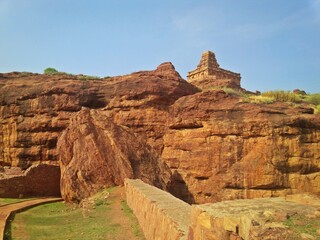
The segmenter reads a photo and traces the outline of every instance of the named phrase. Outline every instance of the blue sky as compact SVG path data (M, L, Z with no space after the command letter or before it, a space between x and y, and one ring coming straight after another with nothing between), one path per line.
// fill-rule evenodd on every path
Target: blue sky
M60 71L78 74L84 74L100 76L110 76L127 74L135 71L155 69L162 62L171 61L184 79L187 72L194 69L198 63L203 51L209 50L214 51L221 67L230 70L241 73L243 87L249 90L259 90L263 91L279 89L288 90L299 88L311 92L320 92L320 0L170 0L161 0L157 1L143 0L93 0L89 1L79 0L0 0L0 72L27 71L41 73L47 67L53 67Z

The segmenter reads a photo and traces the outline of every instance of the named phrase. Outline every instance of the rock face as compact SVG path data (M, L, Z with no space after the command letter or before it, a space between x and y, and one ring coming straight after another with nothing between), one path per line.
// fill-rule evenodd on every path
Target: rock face
M63 133L58 142L58 148L61 165L61 192L64 199L68 201L79 201L84 198L88 197L93 193L105 186L122 185L125 178L139 178L151 184L159 187L165 189L170 176L169 170L162 164L156 153L149 147L144 139L137 136L127 127L117 125L102 113L96 110L90 110L86 108L78 113L71 121L70 125Z
M304 192L311 192L320 194L320 120L319 115L309 114L310 109L302 107L293 108L284 103L279 103L264 105L240 102L238 97L231 96L222 91L208 91L180 98L170 108L171 119L168 132L164 136L164 148L162 154L162 158L170 167L175 180L171 190L173 194L190 202L202 203L207 202L214 202L231 199L281 196L293 193Z
M0 165L18 166L25 169L34 164L43 163L57 163L57 158L56 145L59 134L69 125L69 120L72 115L80 110L82 106L97 108L105 105L99 94L94 82L85 82L77 80L76 77L65 75L52 75L52 76L36 74L14 73L0 75L0 119L1 123L0 128Z
M25 173L21 174L13 174L13 171L8 170L1 174L0 183L0 197L8 197L13 198L43 196L60 196L60 170L59 166L42 164L31 166ZM18 170L14 172L19 172Z
M62 174L61 179L61 189L62 195L66 200L78 201L90 195L103 186L109 186L123 184L124 178L140 178L152 184L165 189L170 180L170 170L162 161L160 157L163 145L162 137L167 128L168 107L182 96L195 93L198 89L184 81L176 71L171 63L163 63L156 70L139 72L127 76L110 78L106 86L114 88L112 96L105 95L106 106L98 111L92 111L85 109L78 113L59 139L58 148ZM104 88L99 91L105 92Z
M257 104L242 102L241 98L228 94L221 90L201 90L181 78L171 63L163 63L156 70L138 72L127 75L98 80L84 80L79 76L27 74L21 73L0 74L0 162L2 166L18 166L24 170L34 164L45 163L55 165L59 160L61 167L61 191L64 198L69 201L78 201L92 194L101 187L122 184L124 178L140 178L149 183L168 190L176 196L191 203L213 202L230 199L281 196L291 193L308 192L320 194L320 115L315 115L311 109L304 105L294 106L285 103Z

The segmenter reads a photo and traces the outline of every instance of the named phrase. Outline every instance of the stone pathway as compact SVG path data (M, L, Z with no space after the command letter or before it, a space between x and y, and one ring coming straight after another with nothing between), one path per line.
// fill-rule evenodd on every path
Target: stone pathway
M0 238L1 240L4 238L4 234L6 223L11 213L21 210L22 210L35 206L46 203L61 201L63 200L60 198L41 198L39 199L35 199L21 202L0 206Z

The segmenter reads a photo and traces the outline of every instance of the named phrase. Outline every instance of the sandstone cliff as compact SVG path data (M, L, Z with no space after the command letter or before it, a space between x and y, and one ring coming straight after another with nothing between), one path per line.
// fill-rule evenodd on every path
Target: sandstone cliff
M183 200L200 203L240 198L279 196L291 193L306 192L320 193L320 116L315 114L306 105L294 106L285 103L263 104L244 103L239 97L228 94L221 90L201 91L181 78L170 63L163 63L155 71L143 71L124 76L114 77L106 79L82 81L77 76L28 74L14 73L0 75L0 161L2 165L20 166L23 170L36 163L55 164L60 159L61 171L61 189L63 197L67 200L78 201L95 192L99 187L122 184L124 178L140 178L161 188L165 188Z
M162 158L171 169L175 180L171 190L175 195L190 202L204 203L232 199L280 196L300 192L313 192L320 195L320 116L312 114L312 110L304 106L294 107L287 103L261 104L244 103L237 97L228 95L223 91L208 91L180 98L170 108L170 114L169 129L164 136L164 148L162 154Z

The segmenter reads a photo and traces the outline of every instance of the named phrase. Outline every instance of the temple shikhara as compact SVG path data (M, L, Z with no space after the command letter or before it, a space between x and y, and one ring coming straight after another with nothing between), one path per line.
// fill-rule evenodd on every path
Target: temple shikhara
M239 73L235 73L221 68L220 67L217 61L214 53L210 51L205 51L202 55L200 62L195 70L189 72L187 76L188 81L194 85L202 89L208 89L218 87L224 87L237 88L235 89L241 88L240 83L241 77Z

